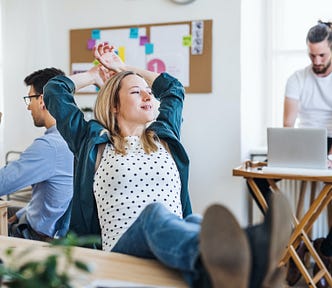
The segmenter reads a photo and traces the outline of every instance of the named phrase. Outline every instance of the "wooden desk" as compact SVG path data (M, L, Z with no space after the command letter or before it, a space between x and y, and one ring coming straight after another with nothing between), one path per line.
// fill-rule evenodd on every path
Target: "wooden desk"
M332 278L313 246L307 234L311 230L312 226L323 210L332 200L332 176L319 176L286 174L266 173L260 170L261 166L265 166L267 163L260 163L256 164L248 161L239 167L233 169L233 176L240 176L246 179L253 192L257 198L262 207L266 210L268 206L262 194L254 180L256 178L266 179L269 183L272 191L276 193L280 193L282 192L276 184L275 179L284 179L308 181L322 181L324 184L322 189L318 192L316 197L302 218L298 220L294 214L293 217L294 230L292 234L286 250L281 260L280 265L286 265L291 256L309 287L317 287L316 284L323 276L332 288ZM296 252L296 249L301 241L303 241L307 247L310 255L317 264L320 270L315 276L311 276Z
M139 258L117 253L112 253L91 249L78 247L74 247L73 257L89 264L95 269L92 273L75 272L75 287L83 287L94 280L101 279L111 279L152 285L167 286L183 288L188 287L182 278L181 274L173 270L166 267L159 262L154 260L148 260ZM27 247L36 248L31 254L34 260L40 257L41 259L51 253L54 253L54 248L50 248L48 243L4 236L0 236L0 256L6 264L6 257L4 251L9 247L15 247L15 249L26 249Z

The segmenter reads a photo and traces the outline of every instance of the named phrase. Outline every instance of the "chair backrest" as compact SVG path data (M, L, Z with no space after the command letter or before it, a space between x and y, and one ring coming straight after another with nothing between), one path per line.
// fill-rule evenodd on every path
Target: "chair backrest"
M17 160L20 156L22 152L20 151L8 151L5 156L5 163L8 164L10 162Z
M7 195L7 200L14 200L26 203L30 201L32 189L30 185L29 187L23 188L13 193ZM5 163L6 165L13 161L18 160L22 152L20 151L9 150L5 155Z

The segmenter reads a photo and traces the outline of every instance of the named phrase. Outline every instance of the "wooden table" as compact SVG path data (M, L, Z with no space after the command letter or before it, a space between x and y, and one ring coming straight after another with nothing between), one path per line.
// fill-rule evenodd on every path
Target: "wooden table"
M266 179L270 185L271 190L276 193L282 193L276 183L276 179L284 179L308 181L320 181L324 183L323 187L319 192L302 218L298 219L294 214L293 219L294 229L284 254L279 265L286 265L291 256L309 287L317 287L316 284L323 276L332 288L332 278L313 246L307 234L311 230L312 226L323 210L332 200L332 176L323 176L296 174L267 173L262 171L261 168L267 164L265 163L254 163L250 161L247 161L233 170L233 176L239 176L245 178L262 207L266 210L268 207L266 202L262 194L254 180L255 178ZM302 240L308 249L310 255L317 264L320 270L316 275L311 276L309 272L296 253L296 249Z
M143 259L122 254L105 252L104 251L78 247L74 247L73 257L89 264L94 268L92 273L75 272L75 276L74 287L83 287L94 280L101 279L109 279L139 283L149 285L177 287L182 288L188 287L182 278L181 274L173 270L166 267L158 261ZM6 262L5 250L9 247L15 247L15 251L28 248L34 251L29 256L35 260L43 258L53 252L55 248L50 248L49 244L44 242L8 237L4 236L0 236L0 257Z

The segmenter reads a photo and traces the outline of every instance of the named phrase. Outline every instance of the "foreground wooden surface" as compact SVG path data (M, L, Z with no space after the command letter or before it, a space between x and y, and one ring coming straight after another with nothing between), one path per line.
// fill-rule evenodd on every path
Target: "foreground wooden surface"
M84 287L94 280L105 279L111 279L159 286L182 287L188 287L182 278L181 274L176 271L167 268L160 263L154 260L148 260L121 254L117 253L110 253L98 250L78 247L74 247L73 257L90 265L93 269L93 273L85 273L72 271L75 280L74 283L75 287ZM55 248L50 248L48 244L43 242L22 239L3 236L0 236L0 257L6 264L5 250L9 247L14 247L17 252L28 248L31 252L27 257L33 260L42 259L51 253L55 253Z

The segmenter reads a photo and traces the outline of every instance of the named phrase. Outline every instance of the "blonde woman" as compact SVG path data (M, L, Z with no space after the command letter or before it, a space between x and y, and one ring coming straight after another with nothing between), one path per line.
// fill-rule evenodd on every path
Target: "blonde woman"
M182 272L190 287L240 288L251 287L260 287L270 281L283 281L281 271L276 268L280 256L287 243L291 227L289 206L283 197L274 197L264 223L246 230L242 230L233 215L222 205L214 205L208 209L203 220L201 216L191 214L191 208L188 190L188 177L189 159L180 141L180 133L184 95L184 88L178 80L166 73L160 74L124 64L114 51L114 47L104 43L95 48L95 57L102 64L86 72L66 77L57 77L50 81L44 89L45 101L48 108L57 120L59 130L75 155L76 162L75 187L72 208L71 229L81 235L90 234L102 235L102 250L119 252L146 258L155 258L166 265ZM73 94L79 88L92 84L102 86L96 101L94 112L96 120L85 121L82 113L75 104ZM157 106L159 111L156 119Z

